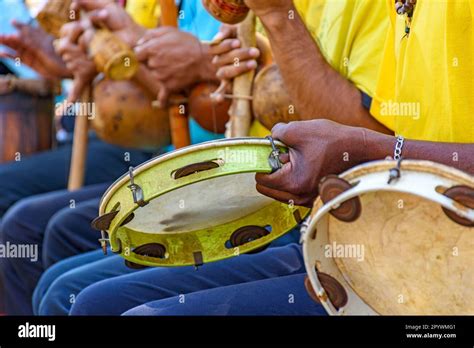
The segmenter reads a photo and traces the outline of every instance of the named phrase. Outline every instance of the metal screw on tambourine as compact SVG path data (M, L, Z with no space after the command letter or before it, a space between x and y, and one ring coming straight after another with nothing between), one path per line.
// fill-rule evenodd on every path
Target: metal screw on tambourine
M310 217L308 217L301 223L300 230L300 244L302 244L304 240L304 236L305 236L307 232L309 227L309 223Z
M105 236L105 231L102 230L101 233L101 238L99 240L100 243L103 251L104 255L107 255L107 244L110 240Z
M387 183L390 184L394 181L399 179L401 176L401 163L403 159L404 158L400 157L397 162L397 166L393 168L390 169L389 174L389 178Z
M274 142L274 140L271 136L267 136L266 139L268 139L272 148L272 151L269 157L269 163L272 169L272 173L282 168L282 164L279 158L279 156L281 153L279 149Z
M129 167L130 186L129 184L128 188L131 190L133 198L134 203L138 204L141 208L142 207L148 204L146 203L144 199L144 194L142 189L139 185L134 183L134 176L133 172L134 168L133 167Z

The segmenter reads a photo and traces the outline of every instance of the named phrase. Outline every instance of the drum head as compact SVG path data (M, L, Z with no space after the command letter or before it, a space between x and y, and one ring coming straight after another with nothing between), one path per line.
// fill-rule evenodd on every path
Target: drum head
M395 183L387 184L389 173L396 163L384 161L362 165L340 176L354 186L326 204L317 199L310 225L304 239L305 262L311 282L330 314L438 315L458 315L474 313L474 228L457 223L447 216L443 208L454 212L469 211L442 194L448 189L459 185L470 187L474 194L474 179L468 175L451 168L425 161L405 161L402 165L401 178ZM328 274L344 287L344 293L348 298L348 303L338 309L326 300L338 294L327 293L326 298L317 273ZM361 213L354 221L346 222L339 218L336 210L342 206L342 202L354 198L360 200ZM472 209L469 213L473 219L474 213Z
M172 232L183 233L212 228L213 226L225 224L233 221L242 219L256 211L261 210L275 202L271 199L266 197L257 192L254 172L238 174L214 178L177 189L167 193L152 201L143 208L136 210L134 219L127 224L127 228L142 232L151 234Z

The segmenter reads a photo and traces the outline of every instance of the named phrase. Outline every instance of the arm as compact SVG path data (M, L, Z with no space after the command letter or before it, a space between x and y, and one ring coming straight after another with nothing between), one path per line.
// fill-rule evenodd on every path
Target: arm
M280 5L270 10L255 0L247 0L248 5L255 10L263 24L270 40L276 62L280 68L288 90L297 110L305 119L326 118L347 125L363 127L390 134L389 130L372 117L367 109L362 106L360 92L353 84L343 77L327 63L316 43L311 36L291 1L279 1ZM288 19L288 11L294 11L295 19Z
M272 131L273 138L280 140L289 147L289 154L279 156L284 166L274 174L257 174L257 190L263 194L284 202L292 201L298 205L311 206L318 194L318 186L321 179L330 174L339 174L359 164L392 156L395 148L396 138L363 128L346 126L327 120L313 120L309 121L293 122L287 124L277 124ZM437 143L433 142L407 140L402 150L402 158L409 159L429 160L457 168L474 175L474 144Z

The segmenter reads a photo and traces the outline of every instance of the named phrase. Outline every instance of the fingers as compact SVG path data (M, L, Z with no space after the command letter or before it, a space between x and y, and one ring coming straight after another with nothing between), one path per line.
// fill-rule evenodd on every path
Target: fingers
M249 61L243 62L236 66L232 65L228 65L221 68L217 71L216 75L218 79L223 80L230 80L236 77L253 70L257 68L257 63L254 59Z
M82 10L89 11L96 10L105 8L107 5L113 2L112 0L74 0L71 6L72 10L77 10L84 9Z
M240 48L241 44L240 40L236 39L225 39L220 43L216 45L210 45L209 53L212 55L220 55L226 53L235 49Z
M237 35L237 26L233 25L231 25L223 24L220 28L218 33L216 34L212 40L213 43L218 43L225 39L230 38L235 38Z
M287 204L294 204L298 206L305 206L312 207L312 199L308 197L297 196L287 192L274 189L258 184L257 183L256 188L258 192L266 196Z
M142 45L151 40L159 38L169 33L178 31L179 30L173 27L161 27L155 29L147 30L137 43L137 47Z
M76 43L84 31L85 30L84 23L82 22L71 22L62 26L60 33L61 40L67 40L73 43Z
M17 55L12 53L1 51L0 52L0 58L14 59L17 58Z
M11 22L12 26L14 26L17 30L21 31L24 28L28 27L29 25L18 21L16 20L12 20Z
M256 48L241 48L239 49L235 49L229 52L220 55L216 55L213 59L212 63L219 67L226 65L233 65L236 61L240 64L249 60L256 60L260 55L260 51Z
M291 140L290 137L290 128L291 123L286 124L284 123L277 123L272 129L272 136L275 140L279 140L280 141L286 145L289 146L293 145Z
M76 79L75 79L70 92L67 99L67 104L74 103L79 100L88 82L84 79L78 78Z
M263 186L279 190L284 190L288 192L294 192L293 185L291 185L291 181L293 176L292 173L292 166L291 162L283 165L280 169L273 173L269 174L257 174L256 177L257 183Z
M109 18L110 12L105 9L101 9L99 10L95 10L88 13L88 20L93 24L101 28L104 24Z

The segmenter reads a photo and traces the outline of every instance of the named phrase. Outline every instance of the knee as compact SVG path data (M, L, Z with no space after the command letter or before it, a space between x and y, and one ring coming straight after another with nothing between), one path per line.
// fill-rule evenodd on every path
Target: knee
M58 253L62 255L63 253L63 248L67 248L67 244L69 240L68 231L74 231L74 221L69 218L69 209L62 210L55 214L49 221L45 229L45 234L43 244L43 262L46 268L51 266L62 259Z
M40 301L37 311L38 315L68 315L69 311L77 296L77 292L73 276L67 273L58 277L50 286Z
M102 315L108 315L107 310L104 309L104 301L107 297L107 294L111 294L107 280L98 282L87 287L79 293L74 302L69 313L72 316L79 316Z
M0 233L0 237L2 241L28 241L29 237L28 231L31 230L28 228L29 224L34 225L34 221L35 211L36 210L34 201L27 199L23 199L12 206L4 216L1 222Z

